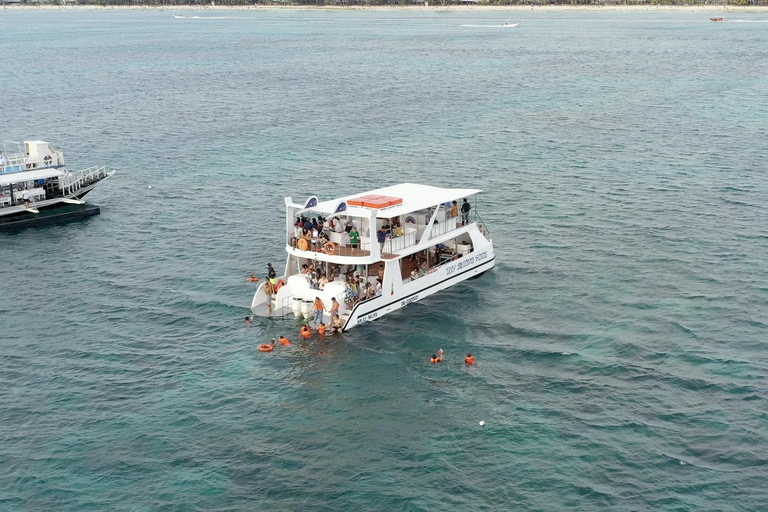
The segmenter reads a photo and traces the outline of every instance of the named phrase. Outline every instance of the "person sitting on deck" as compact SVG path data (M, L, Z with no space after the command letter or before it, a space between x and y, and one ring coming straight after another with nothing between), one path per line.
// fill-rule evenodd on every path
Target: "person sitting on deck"
M331 333L336 334L340 334L342 331L342 322L338 314L337 314L332 318L331 329Z
M375 288L374 296L377 297L382 295L382 280L381 278L377 278Z
M419 266L418 274L420 277L426 275L427 271L427 261L423 260Z
M417 270L415 269L413 269L410 274L410 277L412 281L417 279L419 276L419 274Z
M329 240L325 232L323 231L319 231L318 240L318 250L321 250Z

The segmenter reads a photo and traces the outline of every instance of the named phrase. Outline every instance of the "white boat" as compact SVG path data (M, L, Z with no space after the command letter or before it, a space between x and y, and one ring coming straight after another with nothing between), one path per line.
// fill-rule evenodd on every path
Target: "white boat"
M495 257L491 238L477 212L477 189L450 189L406 183L321 202L314 195L301 204L294 203L291 197L286 197L286 250L288 254L284 274L274 279L278 289L271 299L272 314L280 316L293 313L297 317L311 318L313 311L312 303L318 296L324 303L323 321L329 326L332 299L337 298L343 330L374 320L463 281L480 275L495 266ZM347 277L357 272L362 282L376 286L383 269L379 290L375 297L351 302L345 282ZM296 221L302 217L324 219L324 235L329 240L324 244L322 235L315 246L295 230ZM270 312L262 281L253 298L250 308L255 316L268 316ZM322 290L312 289L307 275L301 272L305 265L313 267L331 279ZM360 236L357 245L353 245L350 231L353 226ZM454 200L459 211L457 216L452 215ZM378 239L382 232L388 234L382 244ZM466 200L469 207L465 214L462 205Z
M83 198L103 180L114 175L115 171L108 172L105 167L96 166L70 173L66 168L63 154L44 141L6 142L0 155L0 232L29 226L50 224L67 220L95 215L100 212L98 206L86 204Z
M502 27L507 28L515 28L519 26L521 24L517 23L504 23L502 26Z

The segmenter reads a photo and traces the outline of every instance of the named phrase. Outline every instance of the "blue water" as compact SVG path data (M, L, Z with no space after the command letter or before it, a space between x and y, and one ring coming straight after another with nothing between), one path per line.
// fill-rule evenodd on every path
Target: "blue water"
M760 510L768 504L768 180L766 173L768 130L768 23L708 23L711 13L399 12L190 12L226 19L174 19L168 11L116 12L0 11L2 138L47 140L64 151L71 168L105 163L119 173L90 196L103 213L87 221L0 236L0 510ZM250 329L241 324L255 287L245 282L246 273L284 262L282 196L327 198L405 181L484 188L479 210L494 236L498 265L484 276L330 340L260 354L255 345L284 332L296 339L293 319L257 319ZM427 358L442 346L447 363L431 367ZM522 22L518 29L466 26L509 22ZM459 359L470 351L478 364L466 369ZM768 15L744 14L727 16L757 22Z

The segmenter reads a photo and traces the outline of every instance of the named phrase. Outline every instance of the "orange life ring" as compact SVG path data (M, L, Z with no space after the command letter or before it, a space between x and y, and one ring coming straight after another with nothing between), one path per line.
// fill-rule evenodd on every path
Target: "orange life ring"
M247 278L247 281L250 282L256 282L260 279L256 278L252 278L251 277Z
M329 255L333 255L335 253L336 249L336 245L332 242L327 242L323 247L325 252Z
M277 281L277 282L274 289L276 293L283 285L284 287L285 283L282 279L281 279Z
M257 347L259 351L264 352L269 352L273 350L274 348L272 345L268 344L262 344Z
M309 248L309 242L304 238L299 238L297 245L300 250L307 251Z

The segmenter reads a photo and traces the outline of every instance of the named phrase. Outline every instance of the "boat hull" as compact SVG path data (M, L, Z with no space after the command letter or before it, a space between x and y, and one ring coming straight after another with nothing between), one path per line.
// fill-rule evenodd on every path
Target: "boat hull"
M33 227L49 225L81 219L97 215L100 213L100 209L97 205L87 204L76 205L70 204L42 209L37 213L22 212L14 215L4 217L0 217L0 232L8 232Z
M484 248L469 254L468 256L438 267L436 271L409 283L397 297L384 295L355 305L342 328L345 331L364 323L379 319L385 315L432 295L466 280L478 277L495 266L495 256L492 245L490 244Z

